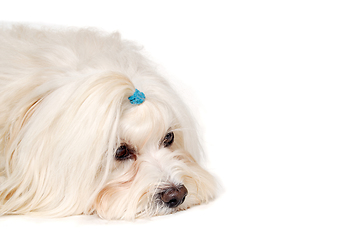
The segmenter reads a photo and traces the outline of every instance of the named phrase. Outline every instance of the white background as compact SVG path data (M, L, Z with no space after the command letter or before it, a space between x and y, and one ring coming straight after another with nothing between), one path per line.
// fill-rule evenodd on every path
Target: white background
M74 217L59 219L36 219L22 216L0 217L0 239L22 239L34 236L39 239L169 239L311 239L360 239L360 233L360 64L360 8L355 1L209 1L67 1L12 1L1 4L0 21L29 22L64 26L97 27L107 31L121 31L123 38L137 41L166 72L169 78L174 80L186 100L194 105L194 109L204 132L204 142L208 155L208 167L218 178L223 190L218 198L210 204L197 207L174 215L133 222L115 221L107 222L94 217Z

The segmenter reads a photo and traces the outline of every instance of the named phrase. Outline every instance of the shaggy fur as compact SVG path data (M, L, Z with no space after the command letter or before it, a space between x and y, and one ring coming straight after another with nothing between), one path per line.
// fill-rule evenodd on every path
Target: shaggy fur
M138 47L132 43L122 40L118 33L109 34L87 29L66 29L58 30L30 28L23 26L0 27L0 215L11 214L25 214L56 217L83 214L97 214L104 219L131 219L172 213L208 201L214 197L216 185L212 176L200 166L201 150L194 122L184 104L175 92L149 61L140 54ZM175 208L169 208L160 199L161 194L169 187L186 186L188 193L184 202ZM114 155L119 146L124 144L130 145L134 154L133 158L122 161L115 159ZM146 101L140 105L132 105L127 98L135 92L135 87L146 94ZM174 143L166 148L162 143L165 135L173 131L175 138Z

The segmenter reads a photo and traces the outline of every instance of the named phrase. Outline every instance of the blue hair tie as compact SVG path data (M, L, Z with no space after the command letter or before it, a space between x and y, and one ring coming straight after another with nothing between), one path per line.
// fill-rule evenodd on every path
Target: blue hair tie
M145 95L142 91L141 93L138 89L136 89L133 95L128 98L129 99L131 104L135 104L138 105L144 102L145 98Z

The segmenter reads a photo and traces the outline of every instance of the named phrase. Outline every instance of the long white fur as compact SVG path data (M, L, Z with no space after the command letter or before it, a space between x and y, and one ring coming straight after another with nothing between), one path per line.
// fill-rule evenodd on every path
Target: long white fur
M57 217L81 214L96 214L105 219L131 219L171 213L208 201L215 196L216 184L212 176L199 165L202 154L194 120L185 105L164 78L158 74L154 65L141 54L139 49L135 44L121 39L118 33L109 34L89 29L36 29L24 26L0 27L0 215L11 214L25 214ZM174 209L166 208L157 197L160 191L168 186L184 184L189 192L184 203ZM124 142L131 145L137 150L137 159L121 162L114 160L114 151ZM134 93L136 87L146 94L146 101L140 105L131 105L127 98ZM170 129L175 135L175 142L169 149L161 146L160 142Z

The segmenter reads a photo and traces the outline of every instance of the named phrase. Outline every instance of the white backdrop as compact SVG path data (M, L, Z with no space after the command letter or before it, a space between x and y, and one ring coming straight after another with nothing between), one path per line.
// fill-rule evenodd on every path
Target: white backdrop
M62 26L97 27L107 31L121 31L123 38L138 41L163 69L194 109L203 129L209 168L218 178L222 188L220 196L212 203L169 216L157 217L150 220L133 222L115 221L106 222L95 217L74 217L59 219L36 219L22 216L0 217L0 239L21 239L34 236L40 239L87 239L109 238L114 239L210 239L327 239L359 239L360 235L360 150L360 9L357 1L193 1L67 1L12 1L1 3L0 21L11 22L27 22Z

